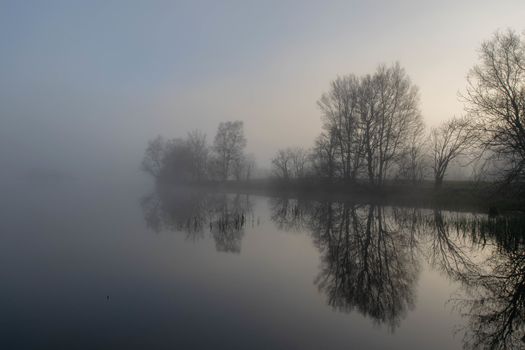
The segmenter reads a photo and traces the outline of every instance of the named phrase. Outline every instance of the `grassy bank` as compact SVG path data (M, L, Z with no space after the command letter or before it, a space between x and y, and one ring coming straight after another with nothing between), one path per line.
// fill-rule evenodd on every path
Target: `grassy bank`
M365 182L352 184L342 183L330 183L312 179L289 181L280 181L272 179L255 179L248 181L237 181L215 182L211 181L190 185L194 187L215 191L256 194L272 196L300 198L322 200L338 200L365 203L369 203L438 208L457 210L472 210L486 212L498 212L525 209L522 197L511 194L519 192L510 190L505 193L498 192L495 184L461 181L446 181L440 190L435 190L433 182L425 181L417 184L397 182L389 182L380 188L371 186Z

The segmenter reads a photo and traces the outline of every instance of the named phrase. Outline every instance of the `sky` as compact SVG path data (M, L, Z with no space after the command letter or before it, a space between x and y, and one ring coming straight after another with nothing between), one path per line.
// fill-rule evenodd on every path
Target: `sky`
M372 73L379 64L399 61L420 91L422 116L429 127L437 125L443 120L462 113L463 106L457 95L465 89L467 72L477 62L479 45L497 30L513 29L521 33L525 30L525 1L155 1L0 1L0 150L1 172L15 172L33 169L56 169L71 174L116 168L137 170L148 139L161 135L167 138L180 137L194 129L203 129L211 143L219 121L243 120L248 143L247 152L253 153L261 167L268 166L276 149L291 146L310 147L320 131L320 112L315 102L338 75Z

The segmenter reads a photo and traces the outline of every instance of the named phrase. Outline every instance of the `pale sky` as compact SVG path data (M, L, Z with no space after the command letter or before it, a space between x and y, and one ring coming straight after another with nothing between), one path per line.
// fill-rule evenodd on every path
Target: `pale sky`
M525 1L186 1L0 1L0 158L5 168L51 166L74 172L89 167L123 165L137 168L147 140L159 134L170 138L184 135L195 127L206 131L211 142L218 123L225 120L244 120L249 150L264 167L278 148L289 146L310 146L320 131L320 113L315 102L337 75L372 73L378 64L399 61L420 90L422 115L429 126L461 113L463 108L457 93L465 88L467 71L477 62L477 51L482 41L489 38L496 29L512 28L521 33L525 28Z

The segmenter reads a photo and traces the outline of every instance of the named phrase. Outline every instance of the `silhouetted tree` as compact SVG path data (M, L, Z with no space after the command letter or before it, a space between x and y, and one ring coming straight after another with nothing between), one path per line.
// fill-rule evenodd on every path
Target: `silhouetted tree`
M305 177L308 171L309 154L304 149L297 147L293 148L289 148L278 150L277 154L272 160L273 174L279 178L286 180L293 178L297 179Z
M316 164L330 168L327 172L329 177L338 176L347 181L355 181L360 172L366 173L371 184L381 186L390 174L391 167L403 161L404 165L412 167L413 178L417 175L420 148L413 144L422 132L423 124L419 110L419 97L417 87L413 85L402 67L397 63L389 67L381 65L373 75L367 75L361 78L351 75L339 78L332 82L330 91L322 96L318 103L323 114L323 134L316 144L315 151L318 160ZM324 165L318 161L323 155L328 159Z
M232 173L232 169L235 163L240 161L243 155L243 151L246 145L246 140L244 134L242 121L228 121L228 122L220 122L214 142L214 149L216 160L217 171L221 180L227 180Z
M273 174L279 178L285 180L289 180L291 177L291 155L288 149L278 149L276 156L272 160Z
M173 139L166 143L164 160L163 161L163 167L160 176L161 180L167 182L181 184L185 184L194 181L193 175L194 165L191 150L185 139Z
M206 135L196 129L195 131L188 133L187 138L183 139L179 138L166 141L160 136L149 142L142 163L142 169L155 177L159 181L174 183L184 183L197 182L206 179L208 172L208 155L209 149L206 143Z
M418 106L420 101L417 87L413 85L404 70L397 62L392 67L380 66L373 76L365 79L367 87L363 90L367 91L367 108L364 119L365 137L365 145L368 175L371 184L381 186L389 174L390 167L395 164L411 145L411 136L416 130L421 128L422 121Z
M323 94L317 103L323 114L323 129L334 138L337 161L343 179L347 181L354 181L361 163L362 153L361 130L359 126L360 118L360 102L361 94L359 78L354 75L348 75L343 77L339 77L335 80L331 82L329 92Z
M450 162L465 154L467 150L471 147L476 140L476 135L471 128L467 119L463 118L454 118L445 122L438 128L434 128L431 132L430 137L431 147L432 167L434 174L435 188L441 188L445 174Z
M316 140L311 156L312 169L317 176L323 179L327 179L330 183L338 175L338 169L336 157L336 140L334 131L329 131L327 132L322 132Z
M468 76L468 84L465 98L467 103L468 110L473 117L473 124L478 134L479 141L483 149L491 152L491 157L504 161L499 164L503 171L501 175L507 184L516 181L522 182L525 177L525 39L513 31L509 30L505 32L496 32L491 39L482 43L480 51L480 63L471 70Z
M188 134L186 143L191 156L191 175L193 179L199 181L205 179L207 176L207 172L209 149L207 145L206 138L205 134L198 130L194 130Z
M429 166L428 155L428 144L424 138L425 136L425 129L422 123L413 128L409 137L409 141L403 153L399 158L397 163L398 167L398 172L397 177L401 179L407 180L415 184L421 182L427 175Z

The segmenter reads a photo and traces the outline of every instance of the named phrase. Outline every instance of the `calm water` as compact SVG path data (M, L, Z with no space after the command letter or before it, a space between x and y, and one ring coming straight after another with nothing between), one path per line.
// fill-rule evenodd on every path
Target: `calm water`
M489 218L485 215L410 208L383 207L349 203L306 201L271 197L168 190L147 191L143 185L101 182L97 185L70 180L40 184L20 182L3 188L0 255L1 296L0 301L0 349L78 348L101 349L109 348L236 349L458 349L495 344L497 348L523 348L525 301L525 258L521 218Z

